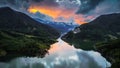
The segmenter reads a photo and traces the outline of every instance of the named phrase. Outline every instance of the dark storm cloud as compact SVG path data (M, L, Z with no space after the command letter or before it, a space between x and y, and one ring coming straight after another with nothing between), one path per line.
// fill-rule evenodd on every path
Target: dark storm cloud
M15 4L17 2L41 2L45 0L11 0L13 1L9 0L0 0L0 3L5 3L3 4L8 3Z
M39 5L45 5L51 7L51 6L54 7L58 6L58 3L54 2L57 0L44 0L40 2Z
M25 9L29 8L30 5L33 1L35 3L45 1L43 0L11 0L13 1L9 0L0 0L0 6L10 6L17 9L22 9L20 8Z
M54 1L56 0L11 0L13 1L9 0L0 0L0 6L7 6L5 5L10 6L17 9L24 9L24 10L28 9L30 5L37 4L39 7L39 5L50 6L57 6L58 4Z
M100 15L109 14L116 13L120 13L120 0L104 0L104 1L100 3L100 4L96 6L96 8L92 10L88 13L85 14L89 16L91 15L97 17Z
M80 13L84 14L95 8L98 4L102 2L104 0L81 0L81 5L76 13L79 14Z
M38 2L45 1L43 0L33 0L31 1Z
M13 1L9 0L0 0L0 6L8 6L12 7L16 9L21 9L25 10L29 7L30 3L31 0L11 0Z

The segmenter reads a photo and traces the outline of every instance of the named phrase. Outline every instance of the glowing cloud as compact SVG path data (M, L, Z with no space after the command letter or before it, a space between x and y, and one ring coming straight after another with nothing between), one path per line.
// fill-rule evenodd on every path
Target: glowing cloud
M39 12L46 15L50 16L55 20L56 20L61 17L62 18L66 19L64 20L68 20L72 18L73 18L75 22L79 24L83 24L86 23L86 17L85 19L82 15L78 14L80 15L75 14L76 10L74 9L76 8L66 9L62 7L53 7L43 6L39 6L33 5L31 6L30 6L28 10L30 13L34 13Z

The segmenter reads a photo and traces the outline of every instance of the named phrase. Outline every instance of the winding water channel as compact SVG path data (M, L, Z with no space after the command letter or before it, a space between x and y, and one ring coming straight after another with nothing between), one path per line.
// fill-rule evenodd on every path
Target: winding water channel
M1 62L0 64L0 68L106 68L111 66L111 64L103 57L102 57L100 53L93 51L85 51L81 49L77 49L73 47L75 46L70 46L70 45L59 38L57 43L51 45L51 48L49 50L49 54L45 54L47 55L43 58L33 57L35 58L31 57L33 58L29 57L22 57L14 59L11 61L7 63L5 63Z

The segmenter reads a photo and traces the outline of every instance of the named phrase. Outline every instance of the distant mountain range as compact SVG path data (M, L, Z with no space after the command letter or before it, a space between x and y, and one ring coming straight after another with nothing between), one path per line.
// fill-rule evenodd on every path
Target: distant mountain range
M45 55L47 53L47 49L49 49L51 44L55 43L57 38L60 36L60 33L50 26L46 25L35 20L25 14L14 10L8 7L2 7L4 8L0 8L0 58L3 58L1 59L0 60L8 59L16 56L36 56L36 55L41 57Z
M113 13L115 14L102 15L94 20L88 23L82 25L76 28L72 31L68 32L69 33L62 37L63 40L73 45L77 48L79 48L87 50L96 50L100 52L103 56L107 58L107 60L109 60L112 64L111 68L116 68L120 67L120 57L119 59L120 55L120 13Z
M35 18L36 21L37 19L37 21L50 26L54 28L62 34L65 33L69 32L69 31L74 29L74 28L78 26L77 24L71 23L60 22L56 22L47 20L43 20L39 18Z

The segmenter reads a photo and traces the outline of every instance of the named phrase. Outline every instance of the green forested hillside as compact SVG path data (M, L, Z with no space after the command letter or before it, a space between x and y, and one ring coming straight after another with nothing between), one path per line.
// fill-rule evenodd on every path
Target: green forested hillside
M95 45L95 49L101 53L102 53L102 55L108 59L112 64L111 68L116 68L120 67L120 39L115 39L117 40L111 40L107 42L104 42L98 43Z
M112 63L112 67L110 68L119 68L120 66L120 13L116 13L116 14L103 15L97 18L91 22L86 24L84 24L78 27L73 31L70 31L69 33L62 37L63 40L73 45L77 48L80 48L86 50L96 50L98 51Z
M0 31L0 57L3 59L0 59L1 60L3 60L7 58L10 59L9 55L10 57L11 55L11 58L22 56L32 56L30 57L35 56L42 57L46 54L48 49L50 48L50 44L52 44L57 41L53 40L51 40L41 37L37 36L29 35L24 34L11 31Z
M36 21L30 17L23 13L15 11L8 7L2 7L4 8L0 8L0 60L3 61L7 60L7 59L9 60L16 57L23 56L35 56L42 57L47 53L47 49L49 49L50 45L56 42L56 39L60 36L59 32L58 32L54 29L51 27L47 25L42 24Z
M29 34L43 37L48 38L54 38L55 39L59 37L59 32L56 31L56 30L49 26L41 23L35 20L23 13L15 11L8 7L2 7L4 8L0 8L0 30L3 30L14 31L26 34Z
M77 48L86 49L84 50L89 50L94 49L94 46L93 45L98 42L111 40L114 39L120 38L120 14L118 13L119 14L115 14L103 15L97 18L91 22L81 25L74 30L78 30L79 28L79 32L78 33L74 33L74 31L70 31L69 33L62 37L63 40L70 43L71 44L72 44Z

